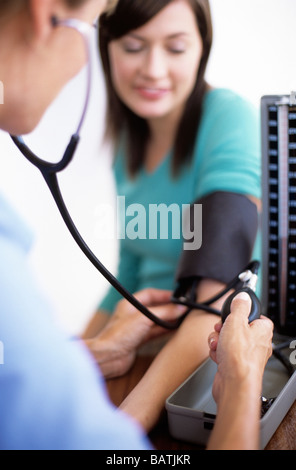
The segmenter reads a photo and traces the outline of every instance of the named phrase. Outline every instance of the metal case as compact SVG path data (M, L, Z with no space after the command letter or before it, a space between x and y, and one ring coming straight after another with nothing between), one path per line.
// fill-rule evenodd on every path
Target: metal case
M215 422L216 414L216 405L212 395L212 386L217 367L215 363L209 358L167 399L166 404L170 434L176 439L197 444L202 446L206 446ZM266 413L261 420L261 441L260 445L261 449L265 448L274 433L296 399L296 373L289 379L285 368L275 358L271 358L267 365L266 370L264 375L262 395L267 398L277 398Z

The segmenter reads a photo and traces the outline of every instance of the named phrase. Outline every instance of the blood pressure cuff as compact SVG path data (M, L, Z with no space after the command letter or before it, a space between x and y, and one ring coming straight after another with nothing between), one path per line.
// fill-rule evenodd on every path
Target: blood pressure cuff
M176 275L176 281L179 283L186 280L201 278L213 279L227 284L246 268L251 259L258 229L259 221L257 207L244 195L226 192L216 192L195 202L202 205L202 244L200 249L194 251L184 250L181 256ZM200 227L194 227L193 205L192 204L190 217L191 233L195 233L194 229L200 231Z

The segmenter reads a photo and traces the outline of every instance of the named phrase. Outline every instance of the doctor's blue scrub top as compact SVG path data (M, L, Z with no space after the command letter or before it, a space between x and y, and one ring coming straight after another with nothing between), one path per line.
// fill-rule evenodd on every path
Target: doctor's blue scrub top
M31 242L31 236L24 224L0 195L0 341L4 354L0 362L0 449L33 450L61 449L65 450L78 449L150 449L150 444L141 430L109 402L102 377L86 349L77 341L70 340L55 325L49 307L40 294L27 264L27 255Z

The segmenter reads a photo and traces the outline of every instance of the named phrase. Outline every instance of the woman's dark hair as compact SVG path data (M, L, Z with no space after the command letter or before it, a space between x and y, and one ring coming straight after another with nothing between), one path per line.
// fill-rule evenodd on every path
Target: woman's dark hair
M149 140L149 129L146 121L135 114L124 104L115 91L112 82L108 49L109 43L144 25L174 0L120 0L112 14L105 14L101 16L100 23L99 44L108 95L107 121L106 136L114 141L118 146L124 130L126 135L127 155L127 163L130 176L134 177L143 165L146 147ZM202 113L203 100L207 87L205 79L205 73L212 45L213 35L211 14L209 0L186 0L191 6L196 18L203 44L203 52L195 86L187 102L184 113L179 126L174 145L172 174L177 175L184 164L191 162L196 137Z

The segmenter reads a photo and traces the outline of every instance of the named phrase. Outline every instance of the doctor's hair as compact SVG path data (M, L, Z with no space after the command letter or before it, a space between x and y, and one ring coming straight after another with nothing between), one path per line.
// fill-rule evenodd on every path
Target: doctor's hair
M0 0L0 15L1 19L7 15L13 16L14 14L18 13L24 9L28 6L28 0ZM64 0L65 4L72 8L76 8L82 5L89 0ZM107 4L106 11L108 12L113 10L116 5L117 0L107 0Z
M146 150L149 140L149 130L147 121L138 116L126 106L118 96L113 85L108 49L111 41L117 40L134 30L142 27L174 0L119 0L116 7L111 14L103 14L100 19L99 46L106 84L107 94L106 138L112 140L117 148L121 142L122 136L126 136L127 167L131 177L135 177L143 166ZM205 77L206 69L212 47L213 37L212 18L209 0L186 0L192 8L203 43L203 52L194 88L187 102L175 139L173 152L172 175L176 178L185 164L190 164L193 154L195 142L201 118L203 101L207 88Z
M14 13L19 11L27 6L28 6L28 0L0 0L0 14L5 13ZM65 0L65 3L74 8L86 2L88 0Z

